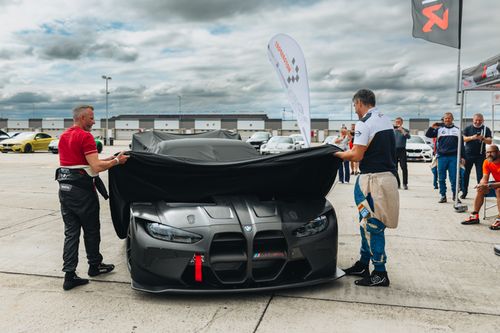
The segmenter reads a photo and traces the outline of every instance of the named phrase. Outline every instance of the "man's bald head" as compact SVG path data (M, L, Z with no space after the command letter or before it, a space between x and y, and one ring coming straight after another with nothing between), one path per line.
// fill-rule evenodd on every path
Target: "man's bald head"
M494 162L495 161L500 157L499 150L498 146L494 144L490 144L492 145L488 145L486 149L486 157L490 162Z

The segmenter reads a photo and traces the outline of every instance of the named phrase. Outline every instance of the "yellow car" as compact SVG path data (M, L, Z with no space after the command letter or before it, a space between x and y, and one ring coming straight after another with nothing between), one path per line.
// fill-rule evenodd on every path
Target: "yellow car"
M6 153L10 151L17 152L31 153L37 150L42 150L47 151L49 143L54 139L49 134L38 132L40 133L30 132L22 132L14 137L9 139L4 140L0 142L0 149L2 153Z

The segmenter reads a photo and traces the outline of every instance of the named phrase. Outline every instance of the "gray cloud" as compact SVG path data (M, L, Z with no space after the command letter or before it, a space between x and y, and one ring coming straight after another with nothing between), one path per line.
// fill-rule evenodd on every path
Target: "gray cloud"
M278 8L284 6L293 6L297 5L304 6L317 2L317 0L304 1L276 0L272 1L260 0L213 0L209 1L203 0L193 0L189 1L179 0L169 0L163 1L149 0L145 0L139 3L134 1L129 1L129 5L149 17L164 22L165 20L169 21L175 18L181 18L182 20L204 22L218 20L224 18L229 18L238 15L247 15L260 11ZM120 6L124 3L120 1Z
M29 103L42 103L51 101L51 99L50 95L46 94L37 93L29 92L20 92L8 97L1 100L0 103L4 104Z

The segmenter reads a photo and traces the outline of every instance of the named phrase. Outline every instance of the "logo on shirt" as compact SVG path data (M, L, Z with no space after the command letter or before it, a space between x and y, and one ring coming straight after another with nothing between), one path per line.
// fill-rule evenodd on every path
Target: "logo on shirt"
M360 131L355 131L355 136L358 137L362 134Z

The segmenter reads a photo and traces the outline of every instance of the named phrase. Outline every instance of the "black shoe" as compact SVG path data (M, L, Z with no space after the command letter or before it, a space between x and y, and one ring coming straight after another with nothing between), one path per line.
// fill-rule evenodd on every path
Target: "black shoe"
M359 286L380 287L387 287L391 284L390 283L387 272L383 271L373 271L371 275L362 279L358 280L355 281L355 284Z
M442 196L438 202L439 203L446 203L447 201L447 199L444 195L443 198Z
M92 265L90 266L88 271L88 275L92 277L102 274L108 273L114 270L115 266L111 264L106 264L102 263L98 265Z
M467 194L466 193L462 193L460 197L460 199L466 199Z
M63 288L65 290L70 290L78 286L84 285L89 283L89 280L78 277L75 272L67 272L64 279Z
M457 199L457 201L455 196L453 196L453 201L454 203L456 199L457 203L462 203L460 199Z
M357 261L353 266L344 270L345 274L347 275L364 277L368 277L370 273L369 272L369 264L364 264L359 261Z
M500 256L500 245L495 245L494 248L494 253L499 256Z
M406 190L408 190L408 185L403 185L403 189Z

